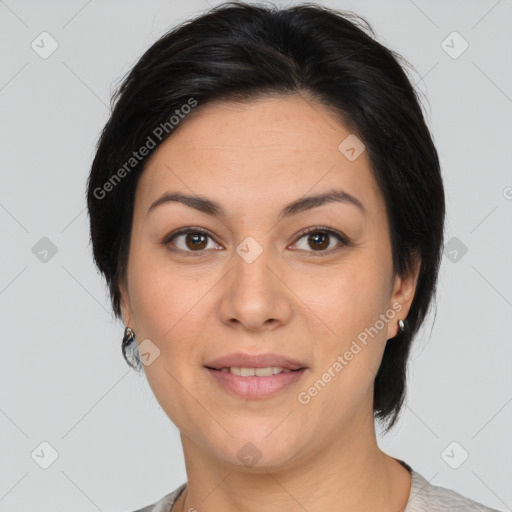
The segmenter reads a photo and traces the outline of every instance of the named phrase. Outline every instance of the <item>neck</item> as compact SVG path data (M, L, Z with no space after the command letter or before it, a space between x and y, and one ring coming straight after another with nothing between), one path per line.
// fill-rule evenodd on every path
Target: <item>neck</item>
M340 509L340 503L344 510L359 511L399 512L404 510L410 493L411 479L409 472L398 462L380 450L376 444L373 418L366 431L353 428L350 433L340 434L329 442L324 442L313 450L296 456L285 465L245 468L219 460L182 434L182 438L187 474L187 487L172 511L190 510L235 512L241 510L249 512L259 512L276 509L316 512Z

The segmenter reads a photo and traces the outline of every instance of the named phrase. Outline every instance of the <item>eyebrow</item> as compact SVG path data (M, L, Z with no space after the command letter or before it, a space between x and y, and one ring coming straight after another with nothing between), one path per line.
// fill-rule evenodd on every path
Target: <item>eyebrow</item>
M336 202L352 205L358 208L364 216L366 211L361 201L352 195L340 189L334 189L321 194L306 196L296 200L283 207L278 216L279 220L329 203ZM221 205L214 201L200 196L187 195L177 192L166 192L152 203L147 212L147 215L159 206L171 202L178 202L195 209L205 214L221 218L225 218L226 214Z

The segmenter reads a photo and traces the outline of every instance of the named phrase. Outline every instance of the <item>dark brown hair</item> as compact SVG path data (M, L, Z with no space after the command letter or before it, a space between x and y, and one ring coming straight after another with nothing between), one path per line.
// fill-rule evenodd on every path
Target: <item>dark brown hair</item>
M411 343L428 312L435 292L442 251L445 210L444 192L438 156L415 91L400 64L404 62L401 57L377 42L369 25L359 16L307 3L287 8L229 2L185 22L166 33L147 50L125 78L112 97L112 113L101 134L88 181L87 198L94 261L108 283L114 313L120 318L120 284L125 282L136 186L145 163L156 147L173 133L173 118L182 124L193 103L200 106L218 100L249 102L258 96L299 94L317 101L335 113L344 124L364 142L375 178L385 199L390 228L393 264L395 274L405 276L414 271L415 255L421 260L417 289L406 321L406 329L387 344L374 384L374 415L389 430L396 422L405 398L406 368ZM145 155L134 157L133 152L144 146L148 149Z

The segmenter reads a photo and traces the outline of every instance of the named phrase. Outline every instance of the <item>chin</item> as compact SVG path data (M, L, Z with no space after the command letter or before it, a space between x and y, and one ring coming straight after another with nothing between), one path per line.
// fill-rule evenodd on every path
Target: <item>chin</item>
M297 435L295 442L289 432L283 430L279 436L276 427L279 423L272 422L272 427L257 431L250 430L241 430L232 438L225 438L221 444L216 443L212 451L226 463L237 467L237 471L244 468L249 472L261 472L285 468L297 452L302 450L304 441Z

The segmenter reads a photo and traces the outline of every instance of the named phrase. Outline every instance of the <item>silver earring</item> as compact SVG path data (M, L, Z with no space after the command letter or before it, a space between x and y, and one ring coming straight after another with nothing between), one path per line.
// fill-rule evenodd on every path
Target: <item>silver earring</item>
M403 320L401 319L399 319L398 322L399 329L399 333L403 333L405 330L405 324Z
M126 349L135 339L135 334L133 330L129 327L126 327L125 330L122 342L122 351L124 358L129 365L132 366L126 354Z

